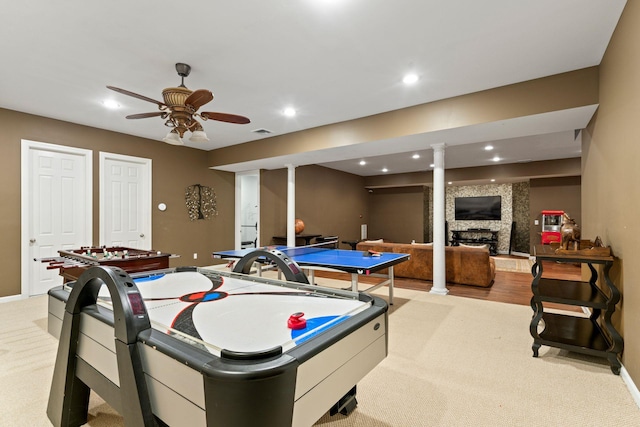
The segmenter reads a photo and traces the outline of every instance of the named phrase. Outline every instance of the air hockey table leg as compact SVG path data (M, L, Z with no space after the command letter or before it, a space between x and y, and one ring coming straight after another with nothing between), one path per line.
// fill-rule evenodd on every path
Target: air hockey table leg
M394 267L390 266L388 270L389 282L389 305L393 305L394 282Z
M66 303L46 414L54 427L74 427L86 423L90 390L111 390L112 381L101 375L94 375L92 367L86 368L78 354L81 318L83 311L92 309L96 304L100 286L106 286L113 302L114 341L118 368L119 386L115 387L114 395L119 394L119 401L127 403L122 405L122 413L126 426L157 426L152 410L138 346L138 336L151 330L151 324L138 289L133 281L125 271L116 267L94 266L84 271L73 286L69 298ZM109 403L108 399L102 396Z
M338 413L340 413L345 416L350 414L357 407L356 392L356 386L355 386L336 403L330 410L330 415L332 416Z

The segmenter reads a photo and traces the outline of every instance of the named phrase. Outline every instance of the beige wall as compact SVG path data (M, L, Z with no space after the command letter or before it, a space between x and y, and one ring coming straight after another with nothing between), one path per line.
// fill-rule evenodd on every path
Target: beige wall
M598 104L598 67L591 67L565 73L415 106L345 122L333 124L214 150L209 153L209 166L217 166L240 163L265 157L264 145L268 143L270 156L274 157L320 149L331 148L458 128L543 113Z
M582 235L591 237L600 236L606 245L610 245L618 261L612 272L612 277L622 290L621 312L614 315L614 321L623 330L624 344L623 363L636 385L640 384L640 320L640 289L638 282L640 275L640 264L637 260L640 229L639 215L640 209L640 166L640 144L638 140L638 119L640 115L640 2L628 1L600 67L600 107L583 138L582 209Z
M94 151L93 178L93 244L99 244L99 152L102 151L152 159L152 244L154 249L181 255L181 257L170 261L172 266L211 264L210 251L233 247L234 199L234 174L207 169L206 157L199 150L172 146L158 141L154 141L7 110L0 109L0 122L4 130L0 138L0 177L3 183L2 198L0 205L0 233L3 237L0 252L3 268L3 279L0 283L0 297L19 294L21 290L21 266L20 160L22 139L89 149ZM184 195L186 187L197 183L210 186L216 191L219 215L211 220L190 221L187 214ZM161 201L168 205L166 212L160 212L156 207ZM193 253L198 253L198 260L193 259Z
M494 178L496 183L515 182L520 182L543 177L580 176L581 170L581 158L573 158L523 163L506 164L468 168L445 169L445 181L451 181L458 185L487 184ZM433 172L429 171L401 174L381 175L365 177L365 187L373 189L377 188L411 186L433 186Z

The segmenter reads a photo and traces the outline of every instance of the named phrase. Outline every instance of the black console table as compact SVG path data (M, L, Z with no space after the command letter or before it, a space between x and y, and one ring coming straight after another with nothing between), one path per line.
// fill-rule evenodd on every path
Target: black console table
M497 255L498 237L499 231L490 230L490 229L473 228L465 230L452 230L451 246L459 246L460 243L487 244L491 255Z
M534 312L529 331L534 339L532 348L534 357L538 357L538 350L542 344L567 350L606 358L614 374L619 375L621 367L619 356L623 349L623 339L611 323L612 316L621 297L619 291L610 279L609 273L614 261L613 256L601 256L577 254L557 254L555 245L535 245L536 261L532 268L533 280L531 306ZM591 277L588 282L580 281L552 279L543 277L543 261L574 263L586 263L591 271ZM550 302L574 306L588 307L591 311L590 317L586 317L544 312L544 302ZM602 289L597 285L598 274L593 264L603 265L603 278L606 288ZM544 329L538 328L543 325Z

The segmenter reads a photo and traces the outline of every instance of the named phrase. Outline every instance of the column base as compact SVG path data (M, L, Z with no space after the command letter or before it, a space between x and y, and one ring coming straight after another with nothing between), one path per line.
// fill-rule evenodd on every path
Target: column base
M449 291L446 287L444 288L438 288L432 287L430 291L428 292L431 293L441 295L447 295Z

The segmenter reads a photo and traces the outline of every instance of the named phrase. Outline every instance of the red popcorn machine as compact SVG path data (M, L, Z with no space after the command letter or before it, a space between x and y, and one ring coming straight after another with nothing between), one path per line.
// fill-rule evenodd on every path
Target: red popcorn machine
M542 216L542 223L541 244L561 243L561 235L560 230L563 220L564 211L556 210L544 210L541 212Z

